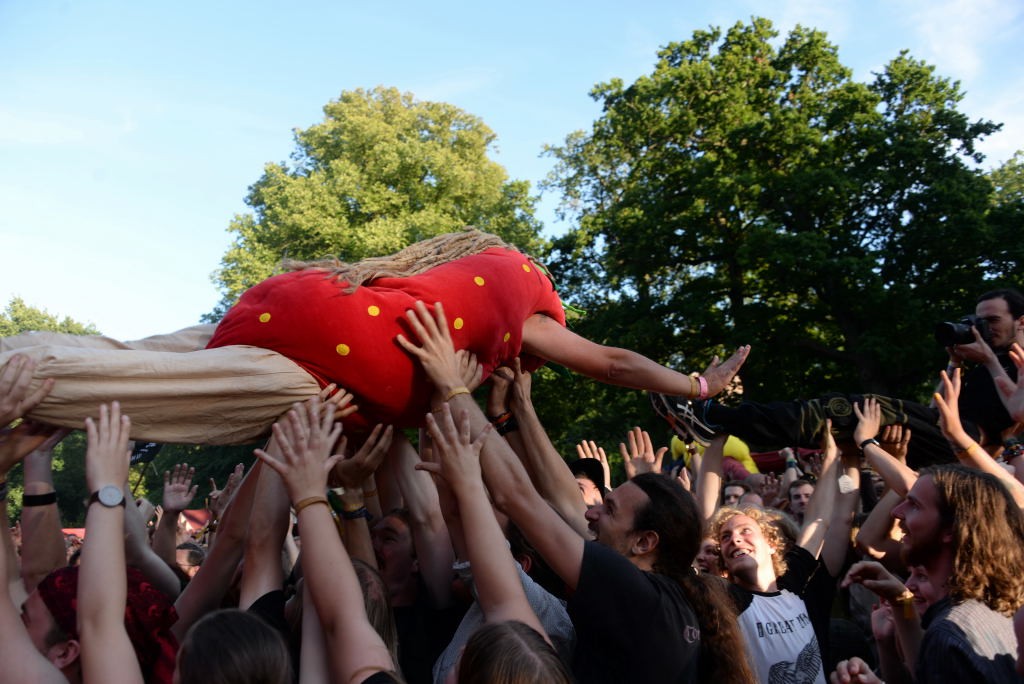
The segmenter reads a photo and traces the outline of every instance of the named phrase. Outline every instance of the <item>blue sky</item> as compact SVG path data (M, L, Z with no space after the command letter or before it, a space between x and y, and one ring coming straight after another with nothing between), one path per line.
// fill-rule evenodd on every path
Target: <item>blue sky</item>
M524 0L492 6L477 2L392 3L224 1L162 3L116 0L0 0L0 237L5 265L0 270L0 306L19 295L29 304L94 325L114 338L131 339L192 325L219 300L210 278L229 244L228 221L245 209L244 196L267 162L286 160L293 148L292 130L321 121L323 105L348 89L394 86L421 99L446 101L482 118L498 135L497 159L512 177L538 183L548 172L552 160L538 156L544 144L559 144L570 131L588 127L600 112L587 94L593 85L617 76L628 82L652 69L658 47L712 25L726 27L755 15L771 18L783 33L798 23L826 30L857 79L866 81L902 48L936 66L938 74L960 80L967 95L961 108L971 116L1005 123L1003 130L983 145L989 167L1024 147L1024 73L1019 64L1024 38L1024 4L1018 0L844 0L568 2ZM543 198L541 217L549 234L567 229L553 218L554 196Z

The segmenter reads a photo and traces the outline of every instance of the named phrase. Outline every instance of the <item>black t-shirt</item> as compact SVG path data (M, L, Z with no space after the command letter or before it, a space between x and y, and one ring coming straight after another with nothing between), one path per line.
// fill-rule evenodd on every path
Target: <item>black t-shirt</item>
M700 633L698 620L678 583L666 576L641 570L616 551L595 542L586 542L578 586L567 607L577 634L577 643L573 661L573 674L580 683L602 683L643 682L647 684L697 681Z
M967 371L963 377L963 384L958 403L961 419L975 424L982 429L990 443L998 443L1002 431L1014 424L1001 399L990 372L985 366L976 366ZM996 353L998 361L1012 380L1016 381L1017 370L1007 351Z

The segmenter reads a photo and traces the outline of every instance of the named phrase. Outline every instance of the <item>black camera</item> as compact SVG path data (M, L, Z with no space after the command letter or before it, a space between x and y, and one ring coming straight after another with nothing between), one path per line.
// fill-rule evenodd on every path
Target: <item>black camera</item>
M975 341L972 328L976 328L985 342L991 346L992 336L988 321L973 314L968 314L956 322L944 322L937 324L934 333L936 341L943 346L947 347L959 344L969 344Z

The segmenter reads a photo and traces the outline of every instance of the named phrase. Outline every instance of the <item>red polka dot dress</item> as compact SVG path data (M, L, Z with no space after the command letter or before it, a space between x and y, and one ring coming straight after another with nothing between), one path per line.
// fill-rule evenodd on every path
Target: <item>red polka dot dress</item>
M432 389L420 366L394 341L399 332L412 339L404 316L417 300L443 303L456 349L469 349L483 365L485 379L495 369L520 355L523 323L530 315L542 313L565 325L564 311L551 281L530 260L515 250L496 247L437 266L413 277L375 279L346 295L347 284L320 270L310 269L277 275L247 290L218 326L208 346L249 345L274 350L300 365L323 385L333 382L355 394L360 411L344 421L353 428L385 422L405 427L421 425L429 404ZM523 358L525 367L532 370L541 365L541 359Z

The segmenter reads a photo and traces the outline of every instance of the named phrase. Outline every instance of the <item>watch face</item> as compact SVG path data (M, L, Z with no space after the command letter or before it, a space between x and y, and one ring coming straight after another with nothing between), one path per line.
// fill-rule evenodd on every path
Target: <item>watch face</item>
M114 507L120 505L124 500L124 496L123 491L119 487L112 485L107 485L98 490L98 499L101 504L108 507Z

